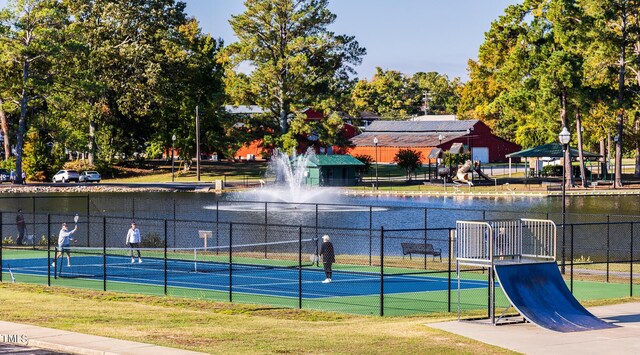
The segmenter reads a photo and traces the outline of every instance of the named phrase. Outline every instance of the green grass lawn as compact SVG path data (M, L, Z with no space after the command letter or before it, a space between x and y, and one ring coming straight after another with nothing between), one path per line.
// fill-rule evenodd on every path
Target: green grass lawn
M229 354L284 353L300 354L313 353L374 354L506 354L512 352L428 327L424 323L454 319L453 315L443 314L420 317L372 317L259 305L234 304L173 297L162 297L33 285L2 283L0 287L0 309L4 320L161 345L211 353Z

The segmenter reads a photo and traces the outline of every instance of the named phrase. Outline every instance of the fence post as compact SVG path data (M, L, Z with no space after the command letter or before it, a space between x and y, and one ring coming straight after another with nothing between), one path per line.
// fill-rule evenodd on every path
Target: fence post
M51 287L51 257L50 253L51 251L50 246L51 248L51 244L50 235L51 237L50 229L51 221L50 214L47 214L47 266L48 270L47 271L47 285ZM1 264L1 259L0 261L0 266Z
M426 251L427 239L427 210L428 209L424 208L424 243L424 247ZM423 267L425 271L427 268L427 256L425 252L423 260Z
M372 266L372 228L373 222L372 217L373 219L372 210L373 207L370 204L369 209L369 266Z
M167 275L167 231L168 227L166 218L165 220L164 218L164 261L163 259L164 265L164 295L167 295L168 284Z
M633 260L634 262L633 256L634 256L633 252L633 248L634 228L634 222L630 222L631 239L630 240L630 297L633 297Z
M606 282L609 282L610 259L610 217L611 216L607 215L607 231L606 235L607 239L606 244Z
M264 258L267 259L267 255L268 249L266 244L268 241L268 202L265 202L264 209L264 222L265 226L264 227L264 244L265 242L264 251Z
M380 238L380 317L384 316L384 227L381 227Z
M91 218L90 209L90 199L88 194L86 197L86 203L87 223L87 247L90 247L90 235L91 237L90 228L90 222ZM34 230L34 234L35 236L35 232Z
M103 216L103 242L102 240L103 246L103 291L107 291L107 268L106 247L106 216Z
M233 302L232 285L233 284L232 280L233 256L233 223L230 223L229 226L229 302Z
M36 240L36 207L35 196L32 196L32 221L32 231L34 238L32 249L36 250L36 244L35 246Z
M572 294L573 292L573 286L574 266L574 226L573 222L570 226L570 233L571 237L570 248L570 264L571 268L570 273L570 290Z
M3 254L2 243L3 245L3 236L2 229L3 225L2 212L0 212L0 281L1 283L3 281L2 276L3 270L2 266L3 262L2 258Z
M300 224L299 229L299 238L298 243L299 241L298 250L298 280L298 289L299 297L298 308L302 310L302 227Z
M449 229L448 252L448 312L451 312L451 287L452 257L453 250L454 236L453 230Z
M318 233L319 221L319 207L317 202L315 205L315 233L313 238L312 238L315 242L315 254L317 257L318 253L318 243L319 237ZM319 266L319 258L318 258L315 263L316 266Z
M216 247L220 246L219 245L219 201L216 201ZM219 253L219 248L216 248L216 255L220 254Z
M176 226L176 200L174 196L173 201L173 247L177 247Z

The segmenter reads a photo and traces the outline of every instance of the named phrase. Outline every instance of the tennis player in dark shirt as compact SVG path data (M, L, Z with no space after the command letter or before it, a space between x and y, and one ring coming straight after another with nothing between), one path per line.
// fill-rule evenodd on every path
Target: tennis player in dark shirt
M332 265L335 261L335 257L334 248L332 244L328 235L324 235L322 238L324 243L321 246L320 253L319 253L322 258L324 269L326 275L326 279L321 283L330 283L332 280Z

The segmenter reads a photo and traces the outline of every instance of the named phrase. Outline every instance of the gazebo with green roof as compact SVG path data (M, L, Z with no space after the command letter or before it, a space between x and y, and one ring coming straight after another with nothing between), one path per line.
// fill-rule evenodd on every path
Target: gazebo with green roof
M546 144L539 146L508 154L506 156L509 160L509 175L511 175L511 158L522 158L527 159L534 158L538 159L543 157L552 158L562 158L564 155L562 145L556 141L552 143ZM585 160L595 160L601 157L601 155L583 150L583 156ZM570 155L572 159L579 156L579 151L575 148L569 147Z
M315 158L310 160L307 167L308 171L305 181L306 185L317 186L353 186L357 184L358 170L365 167L364 163L350 155L317 155Z

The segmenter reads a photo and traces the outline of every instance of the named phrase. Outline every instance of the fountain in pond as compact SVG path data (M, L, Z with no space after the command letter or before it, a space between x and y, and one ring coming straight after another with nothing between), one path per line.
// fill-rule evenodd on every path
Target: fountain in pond
M306 154L296 155L290 157L285 153L275 149L268 166L265 178L268 181L274 181L264 185L259 189L249 192L249 194L254 194L259 201L284 202L295 204L298 203L327 203L333 200L331 197L336 194L335 189L307 185L309 177L309 163L318 162L314 151L310 149Z
M308 185L310 163L317 162L316 153L310 149L305 154L290 156L283 152L275 150L269 162L265 176L265 183L259 188L253 190L233 193L231 200L236 201L269 202L269 210L284 211L312 211L316 209L331 212L360 211L369 211L370 207L362 206L335 206L329 205L339 203L339 189L335 188ZM219 207L220 209L238 211L264 211L264 205L259 203L234 203ZM207 206L206 209L215 209L217 206ZM374 210L386 210L384 209L374 208Z

